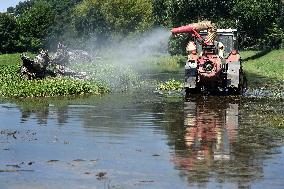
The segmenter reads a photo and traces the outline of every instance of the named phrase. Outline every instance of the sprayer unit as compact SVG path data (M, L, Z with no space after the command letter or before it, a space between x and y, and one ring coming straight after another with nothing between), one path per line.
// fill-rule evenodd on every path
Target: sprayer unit
M185 68L185 88L188 93L203 91L211 91L218 92L223 91L227 92L242 93L244 88L244 75L242 69L240 56L237 50L237 29L217 29L216 26L209 21L205 21L203 22L195 23L171 29L173 35L178 34L190 33L193 37L193 41L189 41L186 49L188 56Z

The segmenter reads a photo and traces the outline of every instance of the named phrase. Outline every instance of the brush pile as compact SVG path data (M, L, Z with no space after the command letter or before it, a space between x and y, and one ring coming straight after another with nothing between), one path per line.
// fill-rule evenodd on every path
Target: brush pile
M76 72L69 68L70 62L83 61L89 61L92 59L87 52L79 50L68 50L67 47L60 43L59 44L56 53L50 57L47 50L40 50L39 54L33 59L32 59L25 54L21 54L22 64L20 71L20 77L31 80L34 79L42 79L48 77L53 77L68 76L76 78L83 79L86 74L82 72Z

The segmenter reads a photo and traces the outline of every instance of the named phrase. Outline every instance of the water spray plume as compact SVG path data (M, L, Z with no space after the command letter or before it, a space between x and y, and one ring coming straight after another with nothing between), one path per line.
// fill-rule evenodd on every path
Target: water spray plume
M164 55L168 53L168 41L171 34L169 31L161 28L157 28L149 32L133 37L129 37L119 42L114 42L110 44L107 48L102 51L103 56L110 60L114 64L132 65L135 67L139 63L144 60L148 58L163 54Z
M96 56L93 61L81 63L76 66L80 68L79 71L87 73L89 79L100 82L105 83L113 90L124 90L139 83L139 76L138 72L142 70L145 66L144 62L152 58L163 55L169 56L168 51L168 41L171 34L168 30L160 28L156 28L151 31L141 34L138 36L131 36L119 41L114 40L105 47L101 48L97 47L94 43L88 43L88 49Z

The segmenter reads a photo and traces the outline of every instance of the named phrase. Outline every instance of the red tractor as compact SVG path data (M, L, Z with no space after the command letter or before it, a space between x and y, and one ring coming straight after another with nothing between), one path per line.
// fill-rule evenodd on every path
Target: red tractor
M208 21L204 21L202 22L196 23L172 29L173 34L189 33L193 35L194 40L189 42L186 48L188 55L188 59L185 66L185 88L187 93L206 91L211 92L226 92L238 94L242 94L244 90L244 85L245 81L240 58L237 48L237 29L216 29L215 25Z

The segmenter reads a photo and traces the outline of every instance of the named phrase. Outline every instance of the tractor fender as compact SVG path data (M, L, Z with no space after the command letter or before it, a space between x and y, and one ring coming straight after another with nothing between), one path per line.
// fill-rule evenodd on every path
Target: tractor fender
M193 60L190 60L186 62L185 69L185 86L183 87L188 88L196 88L197 72L197 62Z
M238 88L239 88L240 82L241 66L241 65L240 61L234 61L236 62L231 62L227 63L227 87Z

